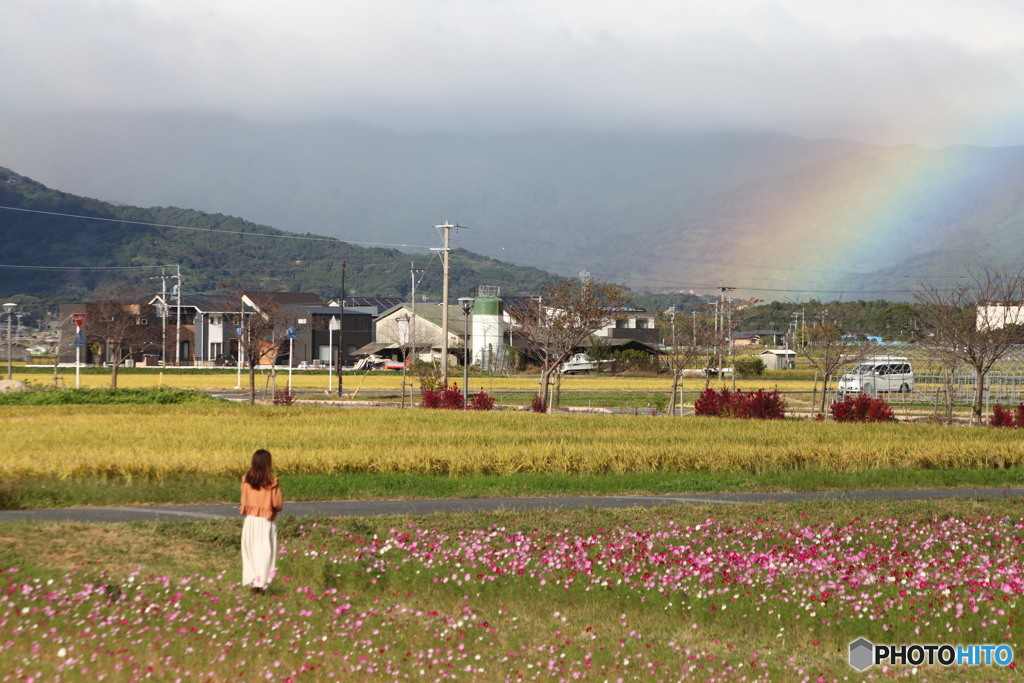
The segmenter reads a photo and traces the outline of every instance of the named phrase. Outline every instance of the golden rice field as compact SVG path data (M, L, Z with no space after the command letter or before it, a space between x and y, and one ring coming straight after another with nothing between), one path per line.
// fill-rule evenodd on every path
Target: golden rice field
M870 425L788 420L775 422L609 415L542 415L514 412L485 413L417 410L255 406L227 404L195 406L0 406L0 432L4 437L0 456L0 480L39 477L161 477L182 475L237 476L256 447L271 449L277 470L283 473L403 472L441 475L535 473L602 474L672 472L764 472L809 469L844 472L881 468L972 468L1024 466L1024 441L1017 431L903 424Z
M201 372L183 372L169 369L162 372L140 373L118 373L118 388L166 388L207 390L233 390L239 385L236 372L217 370ZM562 390L623 391L651 392L671 390L671 379L667 376L648 377L610 376L574 376L562 378ZM535 391L538 385L538 377L494 375L470 375L469 387L473 391ZM400 374L372 372L361 375L345 375L343 385L346 393L383 390L399 392L402 379ZM775 375L763 378L736 381L736 389L744 391L759 389L797 391L811 390L815 383L808 380L781 380ZM292 388L302 391L326 391L329 385L326 372L293 372ZM20 372L16 366L12 378L38 386L52 386L53 377L50 373ZM110 374L81 373L78 380L82 388L105 388L110 386ZM60 368L59 375L65 387L74 388L76 381L74 369ZM706 384L702 378L686 377L683 388L688 392L702 390ZM261 369L256 378L257 391L263 391L271 382L269 372ZM275 379L277 388L287 387L288 373L279 371ZM711 382L711 387L732 389L732 380ZM448 379L462 386L462 373L455 373ZM241 386L248 389L248 375L242 373ZM407 379L418 389L418 380L410 375ZM338 378L334 375L331 386L336 390Z

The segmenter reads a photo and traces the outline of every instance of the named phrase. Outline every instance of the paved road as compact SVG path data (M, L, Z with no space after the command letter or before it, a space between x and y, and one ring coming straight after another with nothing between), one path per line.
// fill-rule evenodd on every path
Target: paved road
M950 489L781 493L690 494L639 496L577 496L555 497L341 501L307 502L286 502L284 515L341 517L371 515L444 513L537 510L577 510L589 508L607 508L654 507L676 505L731 505L747 503L826 501L917 500L961 498L970 499L1024 497L1024 488ZM0 511L0 522L31 520L47 520L119 523L134 521L177 520L208 520L238 517L238 504L210 504L200 505L105 507Z

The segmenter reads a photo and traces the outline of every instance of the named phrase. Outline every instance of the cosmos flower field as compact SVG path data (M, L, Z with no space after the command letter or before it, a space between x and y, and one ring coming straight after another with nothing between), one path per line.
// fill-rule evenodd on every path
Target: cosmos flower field
M498 521L482 517L299 521L282 539L278 574L267 596L253 596L237 584L240 572L232 553L206 572L162 573L141 566L129 571L88 561L61 572L35 572L5 566L0 574L0 681L288 680L847 680L917 677L926 680L1017 680L1017 667L874 667L861 675L847 665L848 643L862 635L877 643L1009 644L1021 656L1020 608L1024 585L1024 526L1019 505L1009 502L996 514L893 515L849 514L814 508L777 517L765 506L724 515L669 510L545 518L541 525L513 515ZM224 528L226 556L234 526Z

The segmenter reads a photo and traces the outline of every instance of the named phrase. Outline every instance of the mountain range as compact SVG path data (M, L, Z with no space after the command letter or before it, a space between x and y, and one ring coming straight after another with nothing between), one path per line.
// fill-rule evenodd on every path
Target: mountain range
M810 140L764 132L724 132L701 135L631 131L591 132L540 131L488 136L399 132L356 123L267 124L214 113L176 112L155 114L68 114L19 119L0 116L0 161L36 179L74 193L137 206L184 206L209 213L235 215L288 231L326 235L364 246L440 246L432 226L449 219L469 228L456 234L453 247L570 276L586 270L600 279L649 290L715 292L724 287L764 299L845 298L909 299L915 282L957 276L967 269L1024 267L1024 147L882 147L841 140Z
M314 292L325 298L340 297L344 283L346 296L410 296L415 277L417 299L437 301L441 299L443 270L437 253L411 255L396 249L359 247L320 235L290 233L230 216L172 207L143 208L109 203L54 190L10 169L0 168L0 296L23 295L48 303L92 299L114 290L140 295L157 293L167 282L158 282L164 276L181 277L182 291L196 293L253 290ZM535 295L539 288L562 279L534 268L508 264L458 248L450 253L450 289L452 298L470 294L474 285L498 285L505 296Z

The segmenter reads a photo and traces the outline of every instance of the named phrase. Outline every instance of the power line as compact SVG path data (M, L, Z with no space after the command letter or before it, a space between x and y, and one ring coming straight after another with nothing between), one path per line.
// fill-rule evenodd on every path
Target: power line
M0 209L68 218L231 235L240 237L247 236L381 247L434 250L436 248L423 245L350 241L337 238L238 231L100 217L22 208L0 205ZM827 295L909 294L916 290L904 288L859 289L878 284L878 277L871 283L843 281L821 281L780 278L760 278L760 281L799 282L808 283L807 287L791 287L737 286L741 289L757 292ZM682 257L673 257L644 253L618 251L621 256L632 256L650 261L660 261L761 270L786 271L800 273L824 273L835 275L870 276L869 273L785 267L773 265L712 261ZM166 267L168 265L136 266L30 266L0 263L0 268L64 271L103 270L139 270ZM553 241L512 237L506 232L499 233L476 229L475 233L531 244L569 248L577 252L605 255L604 250ZM641 278L635 277L627 278L634 282L658 283L663 286L684 289L717 289L719 285ZM939 275L920 279L929 281L961 279L965 276ZM822 290L821 285L841 285L848 289ZM279 271L298 270L282 264L273 268ZM221 269L199 268L192 271L201 272L209 270L227 271ZM907 276L890 276L894 279Z
M165 224L124 219L89 216L47 211L29 209L0 205L0 209L69 218L156 227L202 232L226 234L237 236L246 236L334 243L367 246L416 249L431 249L432 247L422 245L348 241L330 237L320 237L286 234L279 234L237 231L170 224Z
M136 270L174 267L178 264L151 265L143 266L36 266L28 265L0 264L0 268L35 270L51 270L55 271L86 270Z

